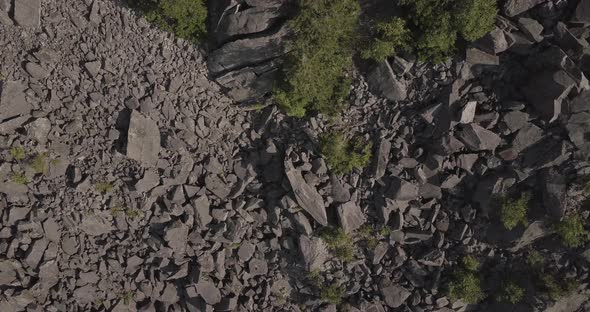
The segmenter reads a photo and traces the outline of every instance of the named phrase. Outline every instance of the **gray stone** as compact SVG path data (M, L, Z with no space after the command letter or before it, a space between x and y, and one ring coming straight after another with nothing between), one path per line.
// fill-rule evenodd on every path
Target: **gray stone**
M477 102L475 101L469 101L461 110L460 123L465 124L467 124L472 123L475 117L477 106Z
M95 60L97 61L86 62L84 65L85 68L91 77L93 77L93 78L97 76L101 68L101 61L99 60Z
M168 304L172 304L178 302L179 298L178 294L178 290L176 286L172 283L166 283L166 285L159 298L159 300L163 302Z
M356 230L362 226L366 222L365 217L359 206L353 202L348 202L338 206L337 210L340 222L341 225L345 232L350 233Z
M463 126L457 135L458 139L461 140L470 151L486 151L484 150L494 151L501 142L501 138L496 134L476 124L471 124Z
M276 20L283 15L279 7L253 7L248 9L230 14L225 14L218 23L215 32L217 35L219 41L223 41L229 37L240 35L256 33L264 31L274 24Z
M418 260L418 262L424 265L429 266L433 266L438 267L442 266L443 263L445 259L445 253L439 249L433 249L433 250L427 253Z
M14 2L14 19L17 24L21 26L28 27L40 27L41 4L41 0L18 0Z
M101 22L101 18L99 14L99 4L98 0L94 0L92 4L91 10L89 16L89 21L94 23L97 24Z
M547 71L533 75L533 76L527 85L523 90L529 102L539 114L550 122L556 120L561 113L563 100L567 97L576 84L572 77L562 70L554 72Z
M509 0L505 2L504 11L507 16L512 17L518 15L531 9L537 5L546 1L547 0Z
M165 228L164 240L168 243L168 246L174 251L175 257L180 258L184 257L186 253L188 234L189 229L185 224L179 221L176 221Z
M430 199L434 198L438 199L442 198L442 195L441 188L435 185L428 183L424 184L419 187L418 195L425 199Z
M369 74L367 79L372 91L378 96L382 96L391 101L404 101L407 97L407 87L405 81L397 78L396 77L391 67L387 61L382 61L379 65L374 68Z
M391 147L391 141L383 138L380 142L378 151L376 155L375 168L374 175L375 179L379 179L385 174L388 162L389 162L389 158Z
M55 243L59 243L61 236L61 229L59 225L55 220L56 219L49 217L43 224L43 228L45 233L45 237L50 241Z
M40 263L47 248L49 241L44 239L40 239L35 241L29 249L25 258L25 262L31 269L36 270Z
M26 127L32 135L39 143L43 145L47 143L49 133L51 129L51 123L49 119L45 118L36 119Z
M31 116L27 114L23 116L8 120L8 121L1 123L0 124L0 134L4 135L13 134L16 129L20 128L23 124L29 120Z
M30 76L35 79L42 79L47 78L48 74L47 70L37 63L29 62L25 65L25 69Z
M142 179L138 181L135 185L135 189L139 192L141 193L150 191L152 189L160 184L160 177L157 171L155 170L146 170Z
M250 259L248 267L250 275L254 277L256 276L265 275L268 273L268 267L267 263L265 259L261 259L255 258L251 260Z
M272 91L275 82L278 74L278 69L280 62L273 60L260 65L244 67L238 70L232 71L217 78L216 81L221 85L222 85L228 95L236 102L244 102L259 99Z
M113 230L113 228L110 222L106 220L102 217L96 214L89 214L84 217L80 226L81 230L85 232L88 236L98 236L109 233Z
M387 305L392 308L397 308L401 306L408 298L411 294L411 292L401 286L393 284L389 279L384 278L380 283L379 287L384 300Z
M547 212L548 212L550 216L558 220L564 215L567 207L567 189L566 178L564 176L554 169L548 169L545 173L542 181L543 191L543 203Z
M511 46L507 39L505 31L496 27L496 28L487 34L477 42L479 47L486 52L493 54L498 54L503 52L507 50Z
M7 11L0 10L0 25L9 26L13 26L13 22L11 18L9 16L7 12ZM0 0L0 2L1 4L3 0Z
M95 301L97 297L97 287L91 284L87 285L83 286L74 290L73 297L79 303L83 305L90 303Z
M291 161L287 159L284 163L287 177L291 186L292 190L299 205L315 219L319 223L325 226L328 224L327 220L327 216L322 196L318 192L315 187L308 185L299 170L295 169Z
M16 281L17 277L17 270L20 266L21 265L16 262L11 260L0 260L0 285L5 286L11 285L12 283Z
M26 100L24 92L26 88L24 85L19 82L13 82L7 81L5 82L0 82L0 121L6 119L14 117L21 115L25 115L31 112L32 107Z
M304 234L299 237L299 244L303 261L308 271L316 270L320 268L328 258L329 254L326 245L322 239L316 238L310 238Z
M590 113L586 112L580 112L582 113L573 114L569 119L566 125L566 130L567 128L569 138L577 148L584 159L590 159L590 141L588 141L588 133L590 133Z
M382 259L387 253L389 249L389 243L385 242L380 242L375 248L373 254L373 258L372 262L374 266L380 263Z
M218 175L214 174L208 174L205 178L205 185L207 189L222 200L226 199L229 195L231 191L230 186L225 183Z
M246 241L241 244L239 249L238 250L238 255L240 259L242 262L246 262L253 256L255 249L255 245L247 241Z
M550 235L554 232L551 227L546 225L544 221L535 221L529 225L521 236L516 242L514 246L510 250L511 252L515 252L531 244L535 241L543 237Z
M572 20L585 23L590 24L590 2L588 1L579 1Z
M522 32L531 40L538 42L540 42L544 39L541 34L544 29L540 23L533 19L529 18L522 17L518 19L518 23Z
M400 178L393 176L390 183L389 187L385 195L390 198L394 200L407 201L416 199L418 196L418 187L414 184L406 181Z
M206 227L213 219L211 215L210 204L208 197L204 195L192 200L191 203L195 211L195 214L197 217L201 226Z
M511 132L515 132L519 130L525 126L528 122L529 116L528 114L520 111L510 111L504 115L502 120L506 126L510 131Z
M491 54L475 48L471 48L466 50L466 63L473 65L495 66L499 65L499 57L495 55Z
M201 279L196 286L197 293L201 296L206 303L210 305L215 305L221 301L221 293L213 283L209 280Z
M157 162L160 149L160 133L156 122L134 110L131 114L128 133L127 152L127 156L132 159L136 160L146 166L154 166Z

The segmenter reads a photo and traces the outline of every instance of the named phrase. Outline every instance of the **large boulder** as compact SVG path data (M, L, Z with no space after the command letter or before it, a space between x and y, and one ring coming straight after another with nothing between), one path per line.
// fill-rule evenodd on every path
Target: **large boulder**
M392 101L401 101L407 99L407 89L405 81L396 77L388 61L383 61L370 72L368 76L368 82L372 92L379 96L382 96Z
M525 12L542 3L547 1L545 0L509 0L505 2L504 9L505 14L510 17L518 15Z
M148 117L145 116L137 111L133 111L131 114L128 133L127 152L127 156L132 159L136 160L146 166L155 166L156 162L157 162L160 149L160 134L158 126L156 122Z
M524 92L529 102L539 114L550 122L555 121L561 113L564 99L568 96L570 92L576 85L576 81L562 69L557 71L546 71L533 75L530 81L524 88Z

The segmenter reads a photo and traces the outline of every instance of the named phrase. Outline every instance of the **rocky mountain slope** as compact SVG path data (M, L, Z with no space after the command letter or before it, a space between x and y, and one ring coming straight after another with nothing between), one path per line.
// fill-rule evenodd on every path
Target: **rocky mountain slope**
M567 247L555 233L557 221L571 215L580 215L587 229L589 220L587 179L590 172L590 87L586 75L590 69L590 1L505 0L495 30L444 65L421 64L406 54L354 72L349 108L336 119L315 116L304 119L289 118L274 106L245 106L235 103L258 99L270 91L284 52L285 21L294 11L289 1L217 1L210 8L214 46L210 52L151 26L121 2L104 0L0 0L0 311L500 311L589 311L590 245L580 237L580 247ZM317 146L320 135L333 128L360 135L374 152L370 167L343 175L333 174ZM486 298L476 305L449 297L448 287L466 255L473 256ZM508 230L500 221L496 195L507 194L515 198L526 192L531 194L527 222ZM524 292L519 303L499 302L497 295L510 277L518 282ZM547 276L573 281L571 289L553 297ZM327 227L343 229L334 240L324 234ZM543 260L531 265L534 254Z

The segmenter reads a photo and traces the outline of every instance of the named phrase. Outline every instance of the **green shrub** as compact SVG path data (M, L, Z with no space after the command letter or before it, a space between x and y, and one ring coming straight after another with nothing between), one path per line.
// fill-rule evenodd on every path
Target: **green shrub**
M342 298L344 297L345 293L343 289L337 285L334 284L326 287L322 287L321 292L321 297L322 301L327 302L331 304L338 305L342 302Z
M463 270L459 270L453 277L449 284L448 289L448 294L451 300L455 301L460 299L466 303L475 304L486 298L481 288L481 282L479 277L474 272L470 272Z
M544 273L539 276L538 283L544 293L552 300L557 300L565 296L569 295L579 287L579 283L574 280L569 279L565 279L561 281L557 281L554 275L548 273Z
M497 298L499 302L509 303L514 304L521 302L524 296L524 290L519 284L512 280L507 280L502 283L501 289L499 294Z
M38 153L32 160L30 165L36 174L40 174L47 175L49 172L49 159L47 154L45 153Z
M95 186L96 191L102 194L105 194L111 191L113 187L112 183L106 182L97 182ZM121 210L123 209L121 208L120 208Z
M519 199L514 200L508 197L502 197L501 220L503 224L506 229L511 230L519 224L526 226L528 225L527 215L528 205L531 198L530 193L523 193Z
M371 143L363 142L358 138L347 140L343 134L338 132L332 132L322 136L320 141L321 147L321 152L324 156L329 167L337 174L344 174L350 172L355 168L361 169L369 164L371 156Z
M543 255L539 252L535 250L533 250L528 253L527 262L527 263L533 270L537 271L541 269L544 265L544 259Z
M373 35L374 39L361 53L362 58L369 59L379 62L395 55L397 51L407 47L410 35L409 31L406 27L406 22L402 19L397 17L385 22L379 22L374 26Z
M153 23L162 29L166 31L172 32L179 37L194 41L201 41L206 37L207 29L206 23L207 15L207 8L203 0L129 0L130 4L138 8L142 11L149 22Z
M10 154L12 158L18 161L22 160L26 158L26 153L25 149L21 146L15 146L10 149Z
M367 224L367 225L362 226L357 232L359 235L366 243L367 248L372 249L374 249L378 244L379 240L372 226Z
M564 243L566 245L573 248L582 246L588 241L588 237L589 233L584 227L584 221L580 215L575 214L573 215L567 216L554 227L556 232L561 236Z
M354 254L354 244L352 240L345 231L341 228L333 229L335 228L324 228L320 236L324 240L327 245L332 251L337 258L344 262L348 262L353 260Z
M289 24L296 35L289 45L289 52L283 66L283 81L275 88L273 96L276 102L281 107L291 116L301 117L305 115L307 111L314 111L330 115L338 114L344 106L344 100L350 92L351 79L346 76L347 72L352 66L352 55L360 11L358 0L299 0L300 12Z
M11 179L14 183L26 185L29 182L27 177L26 177L24 173L14 173L11 177Z
M468 271L477 272L477 271L479 268L480 264L478 260L474 257L470 255L466 255L462 260L462 264L464 268Z
M456 11L455 22L457 29L463 38L468 41L474 41L482 37L493 29L496 15L497 13L496 0L458 0L456 4L457 6Z

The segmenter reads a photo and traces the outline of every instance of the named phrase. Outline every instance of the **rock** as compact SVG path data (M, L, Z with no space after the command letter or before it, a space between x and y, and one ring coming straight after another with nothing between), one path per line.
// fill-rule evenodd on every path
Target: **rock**
M221 301L221 293L211 281L202 278L197 284L196 287L197 292L203 299L207 304L211 305L215 305Z
M4 11L0 9L0 25L9 26L13 26L13 21L12 21L7 12L9 11ZM1 1L0 1L1 4L3 2Z
M380 282L380 290L384 300L387 305L392 308L397 308L401 306L408 298L412 293L405 288L398 285L395 285L389 280L385 278Z
M242 262L246 262L253 256L255 249L255 245L247 241L246 241L241 244L239 249L238 250L238 256Z
M375 248L373 254L373 262L372 260L373 265L376 265L380 263L382 259L387 253L389 249L389 243L385 242L380 242Z
M41 4L41 0L19 0L14 2L14 19L17 24L21 26L28 27L40 27Z
M93 61L84 63L84 66L87 71L90 75L93 78L97 76L101 68L101 61L97 60L95 61Z
M418 262L427 266L433 266L438 267L442 266L443 263L445 259L445 252L438 249L433 249L433 250L424 255L421 259L418 260Z
M458 132L457 137L460 141L464 143L467 148L471 151L486 151L484 150L494 151L501 142L501 138L494 133L476 124L470 124L462 127L462 129Z
M4 286L8 286L15 282L17 278L17 270L20 266L20 264L19 263L12 260L0 260L0 285Z
M25 258L25 262L32 270L36 270L39 265L47 247L50 241L44 239L40 239L35 241L29 249Z
M278 75L278 70L280 62L274 60L257 66L250 66L229 72L217 78L216 81L221 85L222 85L228 95L236 102L243 102L256 100L271 92Z
M90 236L98 236L109 233L113 230L111 223L100 216L96 214L90 214L83 217L80 227L85 233Z
M26 115L30 113L33 107L26 101L24 90L25 91L26 87L19 82L0 82L0 121L21 115Z
M573 114L569 119L566 125L566 130L567 128L569 138L577 148L579 152L584 159L590 159L590 142L587 138L590 131L590 113L586 112L580 112L582 113Z
M160 177L158 173L154 170L146 170L142 179L138 181L135 185L135 189L139 192L142 193L150 191L152 189L160 184Z
M314 187L307 184L300 171L294 168L290 160L286 159L284 164L285 166L286 174L298 204L307 212L319 223L324 226L328 225L326 212L323 199Z
M209 200L207 196L203 195L194 200L193 199L191 203L195 211L195 214L200 222L199 222L202 227L206 227L212 220L210 208L210 204Z
M229 37L240 35L258 33L266 30L275 23L275 21L283 15L282 10L278 7L251 7L251 8L231 14L225 14L218 23L215 31L218 41L224 41Z
M574 14L573 16L573 20L578 22L582 22L588 24L590 24L590 2L586 1L579 1Z
M484 37L477 41L477 45L484 51L496 55L505 51L509 49L510 45L506 37L504 30L496 28L484 36Z
M523 248L531 244L538 239L549 235L555 232L542 221L535 221L528 226L520 238L516 242L515 246L509 250L514 253Z
M382 96L391 101L404 101L407 97L407 89L405 81L397 78L396 77L391 67L387 61L383 61L369 73L367 79L372 91L378 96Z
M217 76L231 70L236 70L245 67L254 65L280 56L284 53L283 40L285 36L288 32L286 28L282 27L273 33L266 36L241 39L227 43L218 49L211 52L207 60L209 69L212 75Z
M544 39L541 34L544 29L540 23L533 19L529 18L522 17L518 19L518 23L522 32L532 41L540 42Z
M157 123L151 119L136 111L132 111L129 126L127 148L127 156L132 159L136 160L146 166L150 167L155 165L157 161L160 148L160 133Z
M256 277L254 276L266 275L268 272L268 266L266 260L262 259L255 259L257 258L250 260L248 267L249 267L249 272L251 276Z
M99 5L98 0L94 0L92 4L91 10L89 16L89 21L95 23L95 24L99 24L101 20L101 18L99 14Z
M438 199L442 198L442 195L441 188L435 185L428 183L424 184L419 187L418 195L425 199L430 199L434 198Z
M174 222L166 227L164 235L164 239L170 247L174 252L176 258L181 258L185 256L186 252L187 243L188 237L188 233L189 229L185 224L179 221Z
M515 132L519 130L525 126L528 122L529 116L528 114L520 111L510 111L504 115L502 119L505 125L510 131L511 132Z
M13 181L4 182L0 183L0 193L6 194L8 202L15 203L24 203L28 202L28 195L27 197L28 188L27 186L19 183L11 182ZM9 219L9 224L13 224L10 220L16 221L12 216L14 214L13 211L18 211L24 209L24 207L13 207L11 210L11 217ZM29 208L27 212L31 209Z
M540 141L543 137L543 130L537 126L531 123L527 123L517 134L514 139L512 143L512 147L517 154Z
M418 196L418 187L414 184L401 179L397 177L393 176L391 179L390 184L388 189L385 193L385 197L386 196L394 200L404 201L415 200Z
M59 243L60 242L61 234L61 229L58 223L56 222L54 218L48 218L43 224L43 228L45 233L45 237L50 241L55 243Z
M499 57L485 52L481 50L475 48L471 48L466 50L466 63L473 65L496 66L500 64Z
M206 188L219 198L223 200L227 198L229 195L231 191L231 189L218 175L214 174L210 174L205 177L205 184Z
M507 0L504 5L504 11L507 16L512 17L520 14L527 11L540 4L547 0Z
M477 102L473 101L469 101L461 110L460 123L464 124L468 124L473 122L475 115L477 107Z
M553 169L548 169L545 173L542 181L543 193L543 203L547 212L554 218L558 220L563 216L566 210L567 199L566 196L567 186L565 177L557 171Z
M308 271L316 270L320 268L328 258L329 254L327 247L323 240L316 238L310 238L302 234L299 238L299 244L303 261Z
M25 65L25 69L30 76L35 79L42 79L47 78L48 74L48 72L40 65L36 63L30 62L29 62Z
M97 287L91 284L87 285L83 286L74 290L73 297L75 300L84 305L95 301L97 297Z
M38 118L27 126L28 130L37 141L38 142L43 145L47 143L49 133L51 129L51 123L49 119L45 118Z
M359 206L353 202L348 202L338 206L337 210L340 222L341 225L345 232L350 233L358 229L363 225L365 221L365 217Z
M375 168L374 173L375 179L379 179L385 174L388 162L389 162L389 158L391 147L391 142L386 139L382 139L379 145L378 151L376 155Z
M550 72L546 71L533 76L527 85L523 90L528 100L539 114L550 122L555 121L561 113L562 109L562 102L568 95L576 83L565 71L561 70L554 72Z

